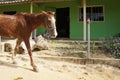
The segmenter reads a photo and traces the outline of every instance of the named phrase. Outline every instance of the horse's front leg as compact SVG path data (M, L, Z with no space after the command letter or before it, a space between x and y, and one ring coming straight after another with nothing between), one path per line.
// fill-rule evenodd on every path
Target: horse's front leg
M30 46L30 42L28 38L27 40L24 40L26 46L28 51L28 53L30 57L31 66L32 66L34 71L37 72L38 72L37 66L35 64L32 57L32 51Z
M12 52L12 56L13 64L16 64L17 63L15 59L16 59L16 54L19 50L20 45L22 41L23 40L17 39L15 48L13 54Z

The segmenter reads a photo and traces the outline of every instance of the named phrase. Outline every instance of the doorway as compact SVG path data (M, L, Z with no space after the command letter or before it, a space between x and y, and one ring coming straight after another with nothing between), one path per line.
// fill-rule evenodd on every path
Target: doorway
M7 11L3 12L3 14L12 15L16 14L16 11Z
M57 8L56 11L56 25L58 34L58 38L69 38L70 34L70 18L69 11L70 13L69 7L65 7L67 8Z

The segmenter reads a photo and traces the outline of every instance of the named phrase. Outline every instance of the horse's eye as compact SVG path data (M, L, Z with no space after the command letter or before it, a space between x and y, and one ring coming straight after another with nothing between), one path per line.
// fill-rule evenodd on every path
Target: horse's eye
M51 22L49 19L48 21L49 25Z

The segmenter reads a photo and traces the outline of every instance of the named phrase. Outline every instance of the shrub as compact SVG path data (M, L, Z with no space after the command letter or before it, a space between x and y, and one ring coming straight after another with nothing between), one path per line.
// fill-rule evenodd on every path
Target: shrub
M106 50L110 52L110 53L113 57L118 58L120 59L120 37L118 36L116 37L115 35L114 37L108 38L107 37L104 41L104 46Z

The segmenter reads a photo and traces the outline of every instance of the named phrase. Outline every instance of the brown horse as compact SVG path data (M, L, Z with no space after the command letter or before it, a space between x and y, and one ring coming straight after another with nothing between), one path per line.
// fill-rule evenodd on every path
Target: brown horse
M32 58L32 51L31 51L29 39L31 35L32 31L33 31L41 25L43 25L49 34L51 38L55 38L57 35L57 33L55 23L54 12L49 11L47 12L43 11L43 12L36 14L22 13L18 13L14 15L10 15L0 14L0 36L12 38L17 38L16 47L15 47L13 55L12 54L13 63L15 63L15 59L16 53L17 53L19 48L22 41L24 41L25 44L27 48L29 56L30 56L31 66L32 66L34 71L37 71L37 67L34 62Z

